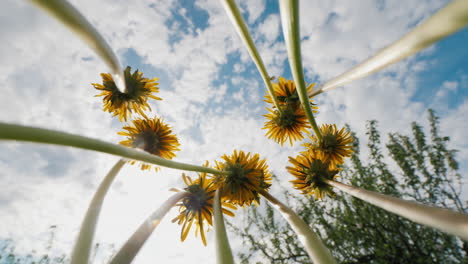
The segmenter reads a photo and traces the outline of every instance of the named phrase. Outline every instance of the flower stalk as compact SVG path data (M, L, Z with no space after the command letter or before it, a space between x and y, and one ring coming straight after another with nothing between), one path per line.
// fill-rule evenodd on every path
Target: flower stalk
M287 48L289 62L294 80L295 81L300 101L305 111L307 117L318 139L321 139L321 133L315 120L310 102L309 96L307 93L307 89L304 78L301 54L299 23L299 4L298 0L280 0L280 9L283 32Z
M327 183L332 186L355 197L388 211L406 218L417 223L435 228L447 233L458 236L465 240L468 240L468 215L441 208L433 207L410 201L405 200L375 192L348 185L339 182L327 180Z
M170 168L189 171L194 171L215 174L227 174L228 172L218 170L211 168L183 163L169 160L145 152L137 149L130 148L100 140L58 131L46 129L0 122L0 140L14 140L67 146L96 151L115 155L126 158L145 162Z
M431 17L401 38L378 52L374 55L346 72L325 83L325 84L313 90L308 94L312 97L325 91L333 89L355 80L365 77L426 48L436 42L464 28L468 23L468 1L464 0L455 0L437 12Z
M220 198L219 190L216 190L215 194L213 207L214 211L214 220L215 240L216 244L217 264L234 264L233 256L232 253L226 231L224 221Z
M110 261L109 264L127 264L131 263L152 233L162 220L169 210L175 206L175 204L188 195L188 193L183 191L177 193L173 195L167 200L154 212L146 219L126 242L114 256Z
M111 70L118 88L122 91L126 90L122 69L116 55L102 36L84 16L71 4L65 0L30 0L33 4L46 11L66 26L83 40L90 48L94 50L99 57L106 63Z
M234 27L244 43L262 78L267 88L267 90L272 99L274 106L281 112L282 110L279 105L279 103L274 91L271 81L264 64L261 58L244 21L236 4L234 0L221 0L226 12L232 23Z
M117 162L108 173L99 186L89 206L84 219L83 220L79 234L71 255L71 264L81 264L88 263L96 227L104 199L110 187L116 176L127 161L124 159L119 159Z
M282 203L266 191L260 190L260 194L272 204L272 206L280 212L284 218L295 232L303 245L307 253L311 259L313 263L320 264L335 264L336 262L328 249L322 242L317 234L290 208Z

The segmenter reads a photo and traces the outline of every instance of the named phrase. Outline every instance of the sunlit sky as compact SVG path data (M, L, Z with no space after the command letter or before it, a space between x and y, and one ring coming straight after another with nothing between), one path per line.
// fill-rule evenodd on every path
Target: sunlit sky
M178 136L181 144L176 160L196 164L214 160L237 149L258 153L267 160L271 171L278 175L284 187L291 188L286 170L287 157L297 155L301 147L280 146L265 137L263 127L265 110L263 82L219 2L215 0L100 0L72 0L73 4L91 21L113 48L124 66L128 65L143 72L146 78L160 77L160 96L164 100L151 102L152 113L164 118ZM101 110L102 99L94 96L99 93L89 84L101 81L99 73L110 70L90 49L59 23L25 1L1 0L0 5L0 90L0 121L60 130L113 142L123 140L116 133L121 130L122 123ZM468 169L468 114L468 30L465 29L429 48L374 75L320 95L315 98L320 110L317 119L318 123L348 124L364 142L366 120L377 119L382 132L409 132L411 122L416 120L427 128L426 111L432 107L441 118L442 133L451 137L450 147L460 150L457 154L465 176ZM106 173L118 159L114 156L75 149L18 142L0 142L0 239L11 238L18 242L18 251L28 252L34 249L41 253L48 239L48 226L57 225L55 248L59 252L69 252L90 199ZM302 0L300 4L302 44L306 81L322 83L343 72L399 38L449 1L435 0L313 0ZM180 170L164 169L158 172L143 172L134 166L126 165L117 178L105 201L96 236L98 242L118 248L144 219L173 193L167 190L172 187L183 187ZM281 29L277 0L243 0L238 2L270 75L291 78ZM208 233L208 247L204 246L192 233L184 244L180 242L180 227L170 221L177 214L174 209L161 224L137 257L136 263L215 263L213 231ZM233 236L232 241L234 252L241 252L241 242ZM238 209L235 220L241 223L245 212ZM100 261L107 256L102 251L96 258ZM273 186L273 193L278 192L278 186Z

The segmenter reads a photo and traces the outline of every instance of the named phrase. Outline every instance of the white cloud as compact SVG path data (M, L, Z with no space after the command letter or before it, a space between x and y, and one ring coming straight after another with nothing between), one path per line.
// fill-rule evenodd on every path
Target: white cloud
M445 81L435 95L436 99L441 100L445 99L449 94L450 93L456 92L457 88L458 90L459 83L455 81Z
M267 42L272 42L276 40L279 36L280 30L280 20L279 15L275 14L270 14L258 27L258 31L254 33L256 33L265 38Z
M376 1L360 1L358 6L354 2L334 0L336 1L301 1L301 33L306 39L303 43L303 54L304 64L311 74L317 74L325 81L343 72L374 53L402 36L417 23L444 4L440 1L406 1L404 6L399 4L395 1L386 1L384 10Z
M457 157L464 161L468 161L468 140L466 136L466 131L468 131L468 117L466 114L468 110L468 100L464 100L464 102L454 109L444 114L441 123L441 132L443 135L447 135L451 137L451 142L452 148L460 150Z
M238 6L239 4L239 7L247 12L247 17L249 17L245 20L250 24L254 24L264 11L266 6L266 1L264 0L257 0L253 1L247 0L240 0Z

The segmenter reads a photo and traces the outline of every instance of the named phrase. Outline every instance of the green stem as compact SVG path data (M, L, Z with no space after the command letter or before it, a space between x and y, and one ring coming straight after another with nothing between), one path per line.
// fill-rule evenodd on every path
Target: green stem
M317 234L310 228L308 224L303 221L292 209L282 203L267 192L263 190L259 190L260 194L272 204L272 206L280 212L284 218L295 232L303 245L307 253L311 259L313 263L318 264L335 264L336 262L328 249L322 242Z
M108 173L101 183L96 192L89 206L84 219L83 220L79 234L71 255L71 264L84 264L88 263L98 219L99 217L103 202L109 188L117 175L126 162L124 159L119 159L117 162Z
M385 48L381 50L371 57L344 73L334 78L316 89L313 89L309 95L312 96L318 95L324 91L333 89L355 80L365 77L403 59L420 51L438 41L464 28L468 23L468 1L464 0L458 0L450 3L414 29L401 38Z
M226 12L232 23L237 32L241 38L257 68L262 77L265 84L267 88L269 94L272 99L274 106L281 112L283 111L279 106L279 104L274 92L274 90L270 80L270 76L269 76L262 60L258 52L240 12L234 0L221 0Z
M219 190L216 190L215 194L213 207L214 209L214 225L216 245L217 261L218 264L234 264L233 256L232 253L226 231L223 216L220 199Z
M186 192L179 192L172 196L167 200L154 212L145 220L133 234L113 257L108 264L130 264L143 246L149 237L162 220L169 210L179 201L189 194Z
M405 200L375 192L333 181L327 181L327 184L334 187L355 197L388 211L406 218L417 223L435 228L447 233L458 236L465 240L468 240L468 215L441 208L433 207L411 201Z
M287 48L289 61L293 76L298 92L299 98L304 109L307 117L318 139L321 139L322 135L313 115L313 111L311 107L304 78L301 54L299 22L299 4L298 0L280 0L280 10L284 37Z
M178 162L165 159L155 155L152 155L141 150L125 147L120 145L86 137L53 130L39 128L5 123L0 122L0 140L16 140L67 146L96 151L115 155L126 158L145 162L170 168L189 171L203 172L213 174L227 174L228 172L217 170L212 168L188 164Z
M66 26L80 37L89 47L95 51L97 55L101 57L111 70L119 89L126 91L125 84L123 77L123 71L117 58L117 57L102 36L78 10L66 0L29 0L35 5L46 11Z

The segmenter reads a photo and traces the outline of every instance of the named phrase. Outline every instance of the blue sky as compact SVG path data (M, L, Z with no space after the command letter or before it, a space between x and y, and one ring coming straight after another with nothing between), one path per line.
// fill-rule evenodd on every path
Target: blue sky
M456 34L449 37L441 41L436 45L436 49L433 53L426 56L420 56L420 60L427 60L434 61L430 68L421 73L419 86L417 92L412 99L425 104L429 104L433 103L431 99L432 95L437 93L439 89L445 81L450 81L460 83L459 87L450 92L449 96L445 99L449 109L455 109L466 100L468 93L468 89L466 76L468 73L468 50L459 44L468 41L468 29L464 29Z
M102 33L123 64L142 71L146 77L160 77L160 101L150 103L155 114L163 117L174 129L182 144L176 160L196 164L217 159L223 154L239 149L258 153L267 160L271 170L281 178L283 187L290 188L286 171L287 157L297 155L300 145L281 147L264 137L263 124L266 112L263 100L265 89L261 78L221 6L217 0L181 1L161 1L75 0L71 1ZM2 60L0 82L2 88L0 120L61 130L114 142L122 140L117 134L123 125L101 110L101 99L89 83L100 81L99 73L108 71L104 63L86 46L62 26L24 1L5 0L0 3L0 56ZM463 43L468 43L468 30L464 29L420 53L368 77L323 94L316 98L320 111L317 117L319 123L349 124L359 137L364 138L366 120L377 119L382 132L409 131L409 124L416 120L426 126L425 117L428 108L433 108L441 118L442 133L451 137L451 147L459 149L458 157L462 165L462 174L468 170L468 140L465 135L468 128L468 51ZM0 238L13 238L19 242L19 250L41 249L49 225L56 224L60 251L69 251L91 196L108 169L117 161L116 157L74 149L1 141L0 156L0 223ZM438 0L376 1L321 0L317 1L301 1L301 33L306 82L322 83L345 71L399 38L446 3ZM179 171L164 169L157 173L140 172L136 167L126 166L115 183L106 201L98 229L97 240L107 244L121 245L141 221L171 194L167 189L182 186ZM238 2L270 75L291 78L280 25L277 1L243 0ZM198 263L214 263L213 233L209 233L206 249L192 234L183 244L179 242L179 227L168 221L176 215L175 209L161 225L139 256L136 263L184 263L188 260ZM236 221L242 222L243 211L237 211ZM233 239L234 250L239 250L239 240Z

